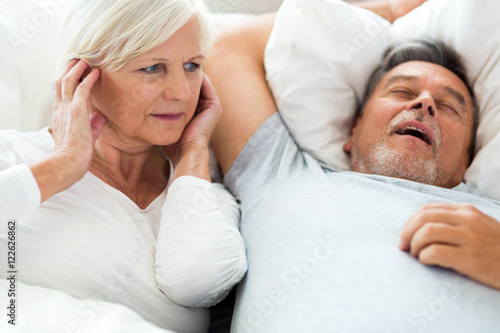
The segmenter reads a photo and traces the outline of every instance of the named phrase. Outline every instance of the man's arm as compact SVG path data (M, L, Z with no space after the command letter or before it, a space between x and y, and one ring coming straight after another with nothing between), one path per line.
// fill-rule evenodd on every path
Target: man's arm
M437 203L424 206L408 221L402 232L400 248L405 251L409 251L414 256L423 264L440 266L453 269L471 278L484 284L500 290L500 222L482 212L470 205L461 205L441 204Z
M256 17L225 29L218 37L214 45L208 53L204 67L204 71L208 74L216 90L222 105L223 113L218 125L215 130L211 142L221 169L226 174L247 142L264 121L276 111L276 106L267 85L264 66L264 51L273 27L275 13ZM351 4L370 10L387 19L391 22L423 3L426 0L367 0Z
M223 113L218 125L215 130L212 139L212 144L218 161L224 174L228 172L238 155L257 129L264 123L266 119L276 111L276 106L266 83L264 65L264 51L273 26L275 14L268 14L251 19L224 31L217 39L213 47L208 53L204 69L209 76L216 90L222 105Z
M427 0L366 0L364 1L356 1L351 3L351 4L367 9L384 18L392 23L398 18L405 15L409 12L415 8L419 6Z

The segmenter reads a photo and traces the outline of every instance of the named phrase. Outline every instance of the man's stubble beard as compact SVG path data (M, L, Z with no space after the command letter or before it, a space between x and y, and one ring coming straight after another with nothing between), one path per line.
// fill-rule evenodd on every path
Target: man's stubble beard
M388 148L385 142L379 142L370 152L367 158L359 160L353 157L353 165L356 165L357 172L381 175L390 177L401 178L423 183L433 185L439 184L441 177L441 172L435 155L431 160L424 160L412 154L404 153L395 151ZM355 147L353 146L352 156L355 156Z

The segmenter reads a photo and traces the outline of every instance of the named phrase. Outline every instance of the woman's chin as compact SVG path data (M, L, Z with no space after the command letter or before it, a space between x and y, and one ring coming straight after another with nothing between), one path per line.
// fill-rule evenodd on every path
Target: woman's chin
M148 141L153 145L158 146L168 146L176 143L179 141L181 134L180 136L181 132L179 135L170 135L167 137L163 137L153 138Z
M153 136L150 135L146 136L136 136L118 135L115 133L101 133L96 143L97 145L114 146L120 150L135 149L140 147L151 146L168 146L174 144L178 142L182 133L167 136L163 135Z

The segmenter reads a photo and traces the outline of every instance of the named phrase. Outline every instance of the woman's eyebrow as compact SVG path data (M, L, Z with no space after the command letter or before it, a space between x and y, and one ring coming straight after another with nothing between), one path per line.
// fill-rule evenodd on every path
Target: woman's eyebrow
M162 57L156 57L152 58L142 60L144 61L156 61L168 63L171 62L170 59ZM191 61L197 59L205 59L205 55L204 57L201 53L200 55L197 55L187 60L187 61Z

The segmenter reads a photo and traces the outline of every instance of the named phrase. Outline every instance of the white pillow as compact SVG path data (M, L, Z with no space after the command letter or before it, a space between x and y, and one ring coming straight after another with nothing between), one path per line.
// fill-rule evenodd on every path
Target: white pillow
M391 43L390 23L371 12L334 0L315 1L305 0L285 0L277 15L274 27L265 54L265 59L267 78L280 112L298 144L318 159L343 170L351 169L349 157L342 151L342 146L350 135L354 112L365 91L365 87L371 72L375 69L384 50Z
M278 10L283 0L254 0L250 1L242 0L204 0L211 12L218 13L237 13L260 14L270 12L274 12Z
M37 1L33 0L0 1L0 53L2 61L0 63L0 130L7 129L15 129L25 131L35 131L51 123L52 115L52 84L57 74L57 55L59 35L63 20L64 13L68 9L70 0Z
M477 136L476 149L477 154L465 176L466 181L491 198L500 200L500 139L500 61L500 3L496 0L430 0L397 21L392 26L385 20L366 10L349 5L339 0L286 0L278 12L275 24L265 55L267 78L282 116L299 145L314 156L328 164L343 170L350 169L349 159L342 149L350 134L350 125L356 108L364 94L365 85L371 72L380 61L383 50L395 40L404 38L431 37L440 39L457 49L465 58L466 66L480 105L480 123Z

